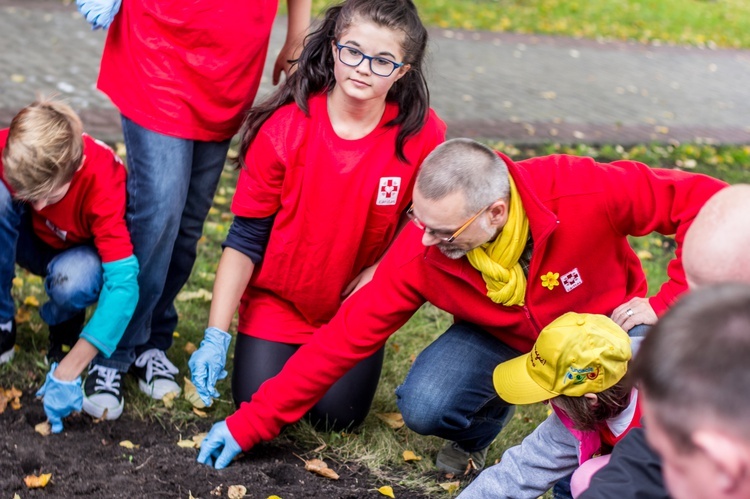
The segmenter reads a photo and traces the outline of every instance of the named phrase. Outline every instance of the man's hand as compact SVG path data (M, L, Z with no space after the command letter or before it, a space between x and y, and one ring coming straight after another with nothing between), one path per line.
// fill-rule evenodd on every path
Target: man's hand
M223 379L227 376L227 372L224 368L228 349L231 341L231 335L215 327L210 327L205 330L204 337L199 348L191 356L188 363L191 373L192 381L196 388L196 392L207 406L211 405L214 397L219 397L219 393L215 386L218 380Z
M371 266L366 268L359 274L347 285L342 294L342 298L348 299L350 296L372 280L374 273L377 268L377 264Z
M39 390L35 396L43 398L43 404L45 412L51 425L52 434L61 432L63 428L62 419L74 412L81 411L83 399L81 380L80 376L71 381L61 381L54 377L54 372L57 367L57 363L53 363L47 375L45 383Z
M627 332L634 327L641 324L652 325L656 323L658 318L647 298L636 297L621 305L614 309L610 318Z
M92 26L94 30L102 28L105 29L109 27L120 8L121 4L121 0L76 0L76 4L79 11Z
M237 442L231 434L224 420L213 425L210 431L201 444L201 449L197 461L200 463L215 467L218 470L225 468L242 450Z

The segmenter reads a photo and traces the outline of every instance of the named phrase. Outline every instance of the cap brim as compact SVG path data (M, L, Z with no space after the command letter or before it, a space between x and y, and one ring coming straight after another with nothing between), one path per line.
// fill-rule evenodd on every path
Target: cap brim
M499 396L507 402L516 405L523 405L536 403L556 397L558 395L539 386L530 376L527 369L527 363L528 353L498 365L493 372L493 384Z

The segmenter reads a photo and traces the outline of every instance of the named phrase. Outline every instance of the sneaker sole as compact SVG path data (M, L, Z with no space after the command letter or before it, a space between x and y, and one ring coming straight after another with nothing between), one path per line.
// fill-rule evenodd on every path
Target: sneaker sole
M153 395L154 388L147 383L143 380L139 378L138 380L139 388L143 393L155 400L162 400L166 393L161 397L157 397ZM179 396L181 392L181 388L172 392L166 392L169 393L176 393L176 396Z
M115 408L99 406L84 396L83 405L82 407L84 412L97 419L101 419L106 412L105 420L116 420L121 416L124 406L124 400Z
M15 349L11 347L11 349L5 352L0 355L0 364L3 364L8 362L14 358L15 353Z

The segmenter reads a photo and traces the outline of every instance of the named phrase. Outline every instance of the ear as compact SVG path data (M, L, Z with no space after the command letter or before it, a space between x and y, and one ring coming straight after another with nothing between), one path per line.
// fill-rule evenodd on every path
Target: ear
M394 81L394 83L400 79L411 69L411 65L409 64L405 64L405 65L400 67L397 73L397 77Z
M506 199L499 199L490 206L487 211L489 213L491 225L495 227L502 228L507 223L508 215L509 201Z
M583 395L583 397L588 400L587 401L590 407L595 407L599 403L597 394L593 393L587 393Z
M699 451L703 453L712 465L716 484L724 494L736 493L745 481L750 480L750 456L740 441L736 438L732 438L725 434L712 429L695 431L692 438Z

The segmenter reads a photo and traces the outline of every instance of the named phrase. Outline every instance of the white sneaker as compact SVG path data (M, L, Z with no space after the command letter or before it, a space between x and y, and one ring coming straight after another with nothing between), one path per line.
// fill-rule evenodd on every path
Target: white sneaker
M175 393L179 395L181 391L180 386L175 382L174 377L180 371L169 360L166 356L164 351L157 349L151 349L142 353L136 360L132 370L138 378L140 390L154 399L160 400L168 393Z
M124 398L122 392L121 379L121 375L116 369L98 365L94 365L89 371L84 387L83 411L95 418L99 419L103 417L108 420L114 420L119 418L123 411L124 403Z

